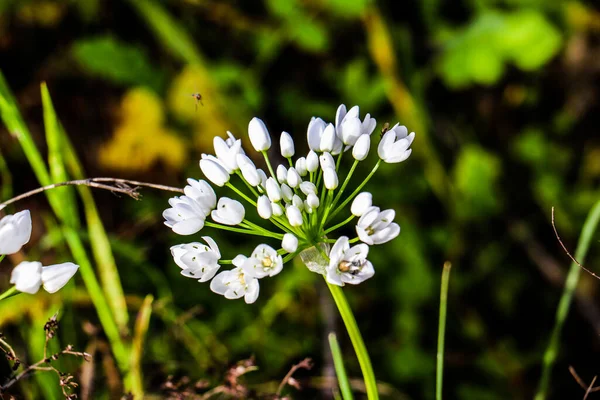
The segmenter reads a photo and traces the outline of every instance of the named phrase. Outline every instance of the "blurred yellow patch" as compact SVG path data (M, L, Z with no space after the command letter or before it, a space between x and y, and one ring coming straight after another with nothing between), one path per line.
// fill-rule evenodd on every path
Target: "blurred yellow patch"
M32 2L24 4L18 9L17 14L18 19L24 23L30 25L38 25L46 27L55 27L62 19L66 11L66 4L49 1L39 1L37 2Z
M219 93L214 85L214 81L206 70L202 67L189 65L174 79L168 92L167 101L168 107L177 118L192 125L195 147L202 152L212 151L213 136L226 137L226 131L232 129L232 124L223 117ZM196 100L192 95L197 92L201 94L203 106L199 103L196 110ZM238 137L243 136L238 132L232 132Z
M147 170L157 162L161 162L169 168L174 169L181 169L187 159L186 147L183 141L171 130L163 126L164 120L164 110L160 98L150 90L143 88L136 88L129 91L124 95L121 106L121 122L116 128L112 139L99 149L99 161L105 167L113 169L136 172Z

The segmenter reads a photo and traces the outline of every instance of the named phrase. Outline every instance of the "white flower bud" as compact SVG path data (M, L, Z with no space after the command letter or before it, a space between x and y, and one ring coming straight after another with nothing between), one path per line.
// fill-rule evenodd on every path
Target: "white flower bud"
M189 185L185 186L184 191L185 195L195 201L201 209L205 217L209 212L216 207L217 199L216 194L210 185L205 180L195 180L188 177L187 181Z
M294 235L290 233L286 233L283 238L282 243L282 248L286 251L290 253L292 253L296 251L298 247L298 238Z
M284 131L281 135L280 138L280 147L282 156L286 158L293 157L295 153L294 142L290 134Z
M292 200L292 204L297 207L301 212L303 208L303 201L299 196L294 194Z
M261 178L257 169L252 161L246 155L242 154L236 154L236 161L239 167L243 177L247 182L251 186L255 187L261 183Z
M272 211L271 203L269 199L266 195L263 195L258 198L257 205L257 210L260 217L264 219L268 219L271 218L273 212Z
M290 167L287 172L287 182L291 188L296 188L301 184L302 180L299 174L294 167Z
M226 225L237 225L243 221L245 214L245 210L242 204L235 200L225 197L221 197L218 202L217 207L211 214L212 219L216 222Z
M264 170L260 169L257 169L259 177L260 177L260 185L264 188L266 184L267 178L267 176Z
M302 176L302 177L306 175L308 171L307 168L306 159L305 157L301 157L296 160L295 167L300 176Z
M274 178L270 177L269 177L266 182L266 188L267 194L269 198L272 202L278 202L280 201L282 197L282 193L279 185Z
M323 169L323 175L324 183L325 187L329 190L332 190L337 188L339 183L337 174L334 168L328 167L327 167Z
M325 128L321 137L320 144L320 150L324 152L330 152L333 150L336 137L335 129L334 125L330 123Z
M314 193L309 193L307 197L306 203L308 204L310 208L315 209L319 207L320 203L318 196Z
M285 166L281 164L277 166L276 172L276 176L279 183L286 183L287 181L287 170Z
M291 202L293 196L293 192L291 188L286 184L285 183L280 186L282 195L282 198L287 202Z
M312 151L320 151L320 143L322 134L326 124L321 118L317 118L313 117L310 122L308 126L307 133L307 140L309 147Z
M301 226L303 222L301 212L298 207L292 205L286 208L286 216L291 226L296 227Z
M357 160L360 161L364 160L367 156L369 152L370 146L370 136L365 134L364 134L359 137L354 146L352 152L353 157Z
M241 153L241 147L242 143L239 139L233 142L232 146L228 145L225 140L218 136L214 136L213 143L216 157L220 161L222 166L226 169L228 173L232 173L239 168L237 163L236 155Z
M32 228L31 216L29 210L24 210L13 215L7 215L0 220L0 255L4 255L13 254L19 251L23 245L27 243L30 239Z
M79 266L71 262L58 264L42 267L41 274L41 279L45 290L49 293L55 293L67 284L77 271Z
M319 158L317 154L317 153L312 150L308 153L306 160L307 168L308 172L316 172L319 166Z
M42 283L41 275L42 265L40 262L31 262L23 261L12 270L10 283L14 284L16 289L21 292L32 294L35 294L39 289Z
M331 154L326 152L322 154L319 158L321 168L324 170L327 168L333 168L335 171L335 160L334 160L332 155Z
M283 209L280 204L273 202L272 201L271 206L273 215L278 216L284 215L282 214L284 213Z
M311 207L305 199L304 204L304 209L309 215L313 213L313 208L311 208Z
M200 167L203 173L209 181L216 185L221 187L225 185L229 180L230 176L226 169L218 163L211 159L207 158L200 159Z
M367 209L369 209L372 205L372 194L368 192L363 192L356 196L352 203L351 208L351 213L356 216L359 217L363 215Z
M305 195L309 195L311 193L317 194L317 189L315 185L311 182L307 181L305 181L300 184L300 189Z
M248 132L251 143L255 150L259 152L265 151L269 149L271 145L271 140L270 135L264 123L261 119L254 117L250 122L248 128Z

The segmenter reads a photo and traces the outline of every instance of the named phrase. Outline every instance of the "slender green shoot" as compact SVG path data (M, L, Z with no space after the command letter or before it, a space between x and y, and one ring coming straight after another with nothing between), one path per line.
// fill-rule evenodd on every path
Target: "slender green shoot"
M375 400L379 399L376 381L370 358L353 314L341 287L327 283L346 328L356 353L363 376L368 400Z
M6 299L15 295L19 294L19 293L14 285L13 287L12 287L0 295L0 301Z
M335 333L330 333L328 336L329 343L332 354L335 369L343 400L352 400L353 398L351 388L345 368L341 351Z
M560 343L560 334L568 313L569 309L579 278L581 271L580 263L584 263L585 258L593 235L600 220L600 200L592 208L587 217L583 227L574 257L578 262L572 261L564 288L557 308L554 327L553 328L548 346L543 357L542 375L534 400L544 400L547 398L553 365L558 355Z
M444 348L445 342L445 332L447 308L447 300L449 281L451 269L451 262L445 262L443 268L440 295L439 326L438 329L438 344L436 366L436 400L442 400L443 374Z

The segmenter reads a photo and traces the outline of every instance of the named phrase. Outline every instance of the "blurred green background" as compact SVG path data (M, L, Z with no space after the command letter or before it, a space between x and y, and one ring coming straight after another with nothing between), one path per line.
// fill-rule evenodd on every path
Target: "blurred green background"
M382 123L398 121L417 133L413 157L398 166L384 165L367 187L379 207L395 209L402 232L396 240L371 250L376 276L358 287L345 287L369 350L378 380L390 386L388 398L433 399L440 277L444 260L452 262L446 342L445 399L529 399L535 392L569 261L554 237L550 221L551 206L556 207L557 227L568 248L574 250L587 211L600 199L599 85L600 81L600 11L593 2L525 0L406 1L310 0L221 1L213 0L0 0L0 69L42 154L47 153L39 83L46 81L57 114L88 176L114 176L182 187L186 177L202 178L197 162L202 152L212 152L212 137L229 131L244 138L251 117L262 117L274 136L285 129L295 137L299 154L306 151L306 128L312 115L333 121L338 104L358 105ZM94 190L102 223L108 232L132 321L146 294L154 294L154 309L141 362L146 392L161 397L161 384L171 375L217 382L231 363L255 354L260 370L247 376L250 383L279 382L293 363L309 355L318 364L312 372L300 372L298 378L313 378L294 398L323 397L316 384L329 362L326 333L336 326L351 377L361 373L323 281L300 265L291 265L261 288L259 300L251 306L214 295L206 285L181 277L168 248L183 241L161 223L169 194L144 190L142 202ZM19 296L0 312L0 328L28 361L39 349L44 318L62 309L61 341L95 352L92 398L116 398L123 392L95 312L81 283L59 296ZM587 383L599 373L600 331L599 281L587 275L582 277L561 341L561 348L551 381L551 399L582 398L584 393L567 370L570 364ZM25 250L0 264L0 289L7 289L11 266L26 257L51 262L70 258L65 239L44 196L19 202L7 212L30 208L34 217L34 237ZM2 200L40 186L16 138L0 127ZM60 398L55 380L39 375L24 382L16 392L25 398ZM218 239L224 258L252 250L257 242L210 231ZM600 235L595 233L585 265L592 269L600 263ZM376 158L374 150L356 176L367 174ZM197 108L191 93L201 92L204 105ZM64 367L74 372L81 362L74 360ZM8 374L8 365L0 361L0 373Z

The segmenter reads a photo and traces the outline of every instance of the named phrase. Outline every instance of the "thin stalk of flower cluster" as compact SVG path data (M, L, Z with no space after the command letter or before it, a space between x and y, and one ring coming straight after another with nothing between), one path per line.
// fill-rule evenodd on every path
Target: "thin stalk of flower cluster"
M340 286L333 285L326 281L328 287L339 311L356 353L364 380L367 396L369 400L378 400L378 391L374 372L370 358L363 339L351 309ZM318 246L315 247L326 261L329 262L329 256Z
M5 255L3 254L1 255L0 256L0 263L5 257Z
M0 294L0 301L6 299L15 295L19 294L21 292L18 292L15 286L14 286L5 291L4 293Z
M269 171L270 171L271 176L275 179L277 179L277 177L273 169L268 156L267 151L263 151L261 152L264 158Z
M226 185L227 187L231 189L239 195L245 200L251 204L255 207L256 207L256 202L251 199L245 194L237 188L230 183L228 182Z
M345 220L339 223L324 231L325 236L326 235L331 232L336 230L352 221L355 217L356 216L352 215Z
M380 166L381 160L378 161L372 170L362 183L355 189L353 193L345 199L343 203L334 210L329 217L329 220L333 218L357 195L368 182L375 173Z
M279 236L272 236L278 234L267 234L250 229L245 229L228 226L210 222L211 221L205 221L205 226L210 227L217 229L225 230L245 234L262 236L267 237L279 238Z

